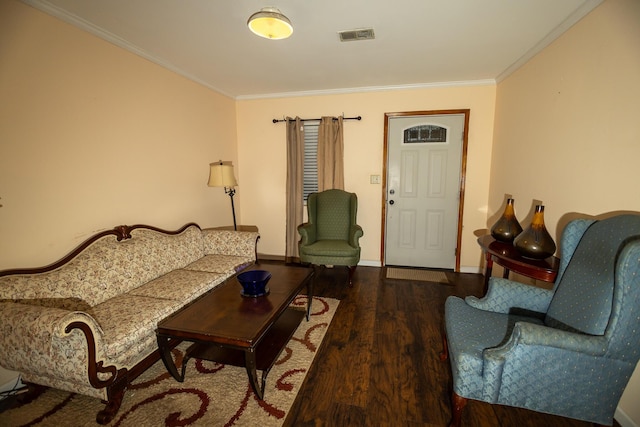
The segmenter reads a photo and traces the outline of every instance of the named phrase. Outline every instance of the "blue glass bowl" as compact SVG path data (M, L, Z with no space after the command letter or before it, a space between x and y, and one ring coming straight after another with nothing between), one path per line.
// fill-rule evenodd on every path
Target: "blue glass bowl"
M267 284L271 277L271 273L264 270L251 270L238 274L237 279L242 286L241 296L256 297L267 295L269 291Z

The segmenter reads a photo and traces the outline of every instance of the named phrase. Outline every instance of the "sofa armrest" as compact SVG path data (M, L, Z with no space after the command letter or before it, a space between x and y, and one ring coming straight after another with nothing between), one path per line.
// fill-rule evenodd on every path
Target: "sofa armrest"
M0 302L0 315L2 319L0 326L0 362L3 367L23 373L28 378L29 374L79 381L89 384L90 380L88 375L91 359L100 358L102 354L95 355L96 349L102 349L102 330L95 320L87 313L70 311L62 309L10 302ZM77 325L83 325L84 332L76 329ZM88 343L87 331L91 335Z
M487 294L481 298L470 296L465 298L466 303L473 307L483 310L507 314L512 313L514 309L522 310L530 312L542 313L546 313L547 310L554 293L553 291L501 278L492 277L490 279Z
M254 231L238 231L207 229L202 230L204 241L204 249L205 255L231 255L236 256L249 257L255 261L257 250L257 242L259 238L259 233Z

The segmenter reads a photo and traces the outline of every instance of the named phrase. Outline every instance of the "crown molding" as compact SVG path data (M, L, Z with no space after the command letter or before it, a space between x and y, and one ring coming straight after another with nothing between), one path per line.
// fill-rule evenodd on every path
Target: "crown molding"
M335 89L302 91L266 94L246 95L241 95L234 97L238 100L249 100L275 98L285 98L309 96L333 95L342 94L388 91L407 90L434 88L455 87L474 86L495 85L497 82L493 79L484 79L480 80L458 81L413 84L403 85L376 86L370 87L360 87Z

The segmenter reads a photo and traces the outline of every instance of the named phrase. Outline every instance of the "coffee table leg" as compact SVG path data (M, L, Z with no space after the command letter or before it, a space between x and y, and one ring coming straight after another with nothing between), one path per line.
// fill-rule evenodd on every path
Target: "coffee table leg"
M169 344L170 338L158 335L157 340L159 351L163 362L166 368L171 374L178 382L184 382L184 368L182 376L178 372L174 362L171 356L171 350Z
M309 321L310 317L311 308L313 299L313 280L310 280L307 285L307 300L308 298L307 305L306 316L306 320Z
M263 400L265 383L266 379L266 375L263 375L261 387L258 383L258 380L256 364L256 355L255 350L249 349L245 351L245 365L249 380L253 390L260 400Z

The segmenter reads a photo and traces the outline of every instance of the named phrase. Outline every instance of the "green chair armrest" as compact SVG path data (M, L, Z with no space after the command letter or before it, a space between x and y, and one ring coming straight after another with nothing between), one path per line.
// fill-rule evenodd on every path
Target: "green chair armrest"
M313 243L317 240L316 233L316 227L309 223L304 223L299 225L297 229L301 237L300 244L303 245L308 245Z
M349 244L354 247L359 247L359 239L363 236L363 232L362 227L356 224L351 226L350 233Z

